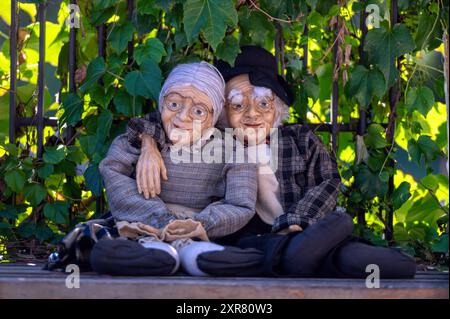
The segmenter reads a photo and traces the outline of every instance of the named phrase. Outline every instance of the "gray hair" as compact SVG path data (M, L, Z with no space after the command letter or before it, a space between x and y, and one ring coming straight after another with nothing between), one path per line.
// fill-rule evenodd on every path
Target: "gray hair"
M213 125L215 125L219 117L222 112L225 99L224 96L225 82L219 71L212 65L203 61L193 63L181 64L177 66L172 70L164 83L159 96L159 110L162 111L163 104L162 102L168 91L176 87L188 86L191 85L208 96L211 100L213 105Z
M289 106L283 101L275 94L274 95L275 113L275 117L273 125L273 128L277 128L282 125L284 121L285 121L290 117ZM217 125L218 128L223 130L224 129L230 127L228 121L226 111L226 109L224 108L218 120Z

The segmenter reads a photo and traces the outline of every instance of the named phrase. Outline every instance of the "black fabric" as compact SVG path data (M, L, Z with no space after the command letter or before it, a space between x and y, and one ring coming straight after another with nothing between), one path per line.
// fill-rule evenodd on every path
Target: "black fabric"
M281 261L282 255L286 246L294 234L294 233L286 235L274 234L266 234L246 237L240 240L236 244L237 246L244 249L254 248L264 252L263 274L266 276L282 276L283 274L281 270Z
M367 265L374 264L379 267L381 279L390 279L413 278L416 272L416 264L414 258L399 251L393 248L375 246L357 237L349 236L347 239L335 247L326 257L318 274L321 277L346 278L358 278L365 279L369 274L366 270Z
M265 252L264 270L264 274L268 276L301 277L311 277L315 276L321 264L329 252L339 243L344 240L352 233L353 227L353 223L351 217L344 213L333 212L301 232L295 232L287 235L269 234L245 237L236 242L237 246L243 248L255 248Z
M243 46L241 49L241 53L237 56L233 68L227 62L220 60L215 62L216 67L219 69L226 82L236 76L243 74L248 74L250 83L255 86L265 87L270 89L282 100L288 105L293 105L294 97L287 83L282 77L278 75L278 69L275 57L269 51L257 46Z
M217 239L216 238L215 242L221 245L235 245L237 241L246 237L255 236L257 235L271 233L272 226L266 223L260 218L258 214L255 214L249 222L245 226L234 233Z
M58 243L55 251L49 255L47 263L43 267L44 270L64 270L68 264L75 264L79 266L81 272L92 270L89 260L92 248L99 239L110 239L117 238L119 235L115 227L115 223L110 213L102 215L100 219L93 219L83 223L79 224L71 231Z
M95 244L90 256L90 262L93 270L101 274L115 275L134 276L167 275L171 274L176 264L176 260L168 253L160 249L144 248L142 245L135 241L120 239L102 240Z
M316 223L310 226L303 231L298 233L293 236L285 250L281 261L283 274L288 276L301 277L311 277L315 276L322 263L329 252L338 244L346 239L352 233L354 225L351 217L347 214L343 213L333 212Z
M200 254L197 258L197 264L200 270L210 275L217 276L261 276L264 274L263 270L265 255L262 251L253 248L243 249L237 247L225 246L225 249L221 251L214 251Z

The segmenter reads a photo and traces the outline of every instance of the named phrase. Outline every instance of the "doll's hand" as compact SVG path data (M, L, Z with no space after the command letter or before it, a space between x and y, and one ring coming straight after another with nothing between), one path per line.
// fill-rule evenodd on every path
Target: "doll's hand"
M277 233L280 234L286 234L294 232L299 232L303 231L302 227L298 225L290 225L289 227L282 230Z
M165 242L170 242L174 241L178 239L191 238L197 238L203 241L209 241L208 237L204 228L200 222L189 219L182 220L173 220L162 230L161 235L162 240L167 241Z
M144 134L142 136L142 141L141 154L137 163L136 170L136 180L139 193L144 195L145 198L154 197L159 194L161 190L160 183L160 176L165 180L167 180L167 171L160 153L153 138Z

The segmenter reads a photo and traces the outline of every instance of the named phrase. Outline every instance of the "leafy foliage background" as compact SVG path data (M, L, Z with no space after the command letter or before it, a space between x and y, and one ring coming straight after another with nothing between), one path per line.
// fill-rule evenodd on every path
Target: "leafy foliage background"
M61 237L76 224L96 215L96 198L104 196L98 166L114 137L123 132L128 119L154 109L162 81L173 66L183 62L205 60L212 62L215 57L233 63L241 45L250 44L260 45L275 53L276 42L283 49L279 53L280 68L295 91L296 101L291 108L290 122L326 123L330 121L330 100L333 79L337 79L339 87L339 122L349 123L359 116L359 106L369 112L370 124L363 138L351 133L339 133L337 158L344 185L339 201L355 218L363 212L367 224L357 226L356 232L377 244L399 246L424 261L434 264L448 260L448 177L438 173L431 165L439 157L448 158L446 109L444 99L443 34L448 32L448 1L398 1L400 21L393 26L389 21L391 1L341 1L291 0L285 1L263 0L136 0L132 15L127 15L127 0L79 0L81 24L77 32L77 67L87 74L75 93L69 93L68 72L69 27L64 23L69 14L68 1L47 0L47 5L60 8L56 21L46 21L46 71L58 79L58 94L55 99L46 87L45 114L59 118L59 128L45 127L46 146L42 160L36 158L36 130L32 127L20 128L17 141L7 141L10 67L8 34L0 34L5 40L0 55L0 250L11 258L42 258ZM17 111L20 116L32 116L36 113L39 24L36 20L36 0L19 2L19 9L29 15L30 25L22 25L19 33ZM383 19L378 28L370 28L364 40L360 26L360 16L368 4L377 4ZM426 169L426 177L415 178L395 160L401 152L407 152L409 160ZM97 28L102 24L106 25L106 56L99 58ZM388 242L382 233L388 224L388 210L394 208L394 238ZM10 1L5 1L0 9L0 16L6 25L10 23ZM394 118L389 101L393 88L398 94ZM75 139L68 141L65 137L68 124L76 127ZM337 63L333 64L332 47L338 33ZM317 133L328 146L330 140L329 133ZM393 131L393 142L386 135L386 126ZM308 61L304 60L304 44L308 44ZM393 175L395 188L389 191L389 179ZM127 54L130 40L133 47L132 55ZM308 35L303 34L308 23Z

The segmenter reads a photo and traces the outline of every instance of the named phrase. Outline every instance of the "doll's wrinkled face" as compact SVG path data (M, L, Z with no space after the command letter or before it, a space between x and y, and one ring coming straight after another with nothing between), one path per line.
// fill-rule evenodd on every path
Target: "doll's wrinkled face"
M236 136L239 140L247 142L249 145L258 144L265 142L266 138L270 133L270 130L273 126L276 114L276 109L272 90L262 87L253 86L250 82L247 74L242 74L231 79L226 85L226 109L229 126L235 129Z
M211 99L203 92L192 86L179 86L170 89L164 97L161 112L161 117L164 129L171 142L177 145L189 145L199 139L205 130L212 127L213 121L213 108Z

